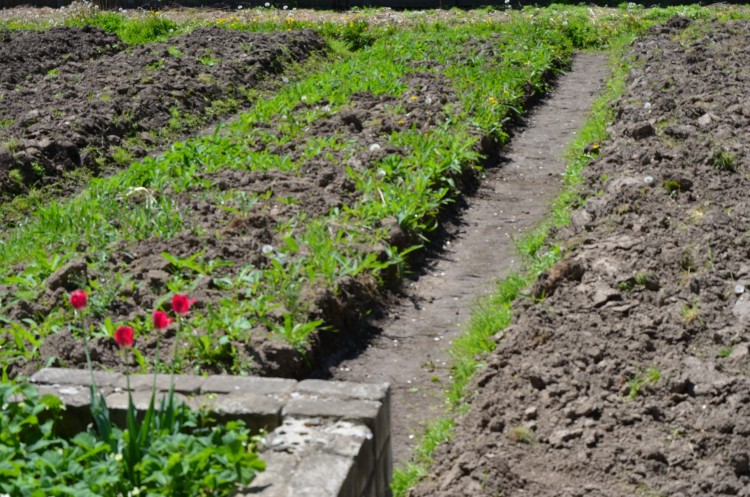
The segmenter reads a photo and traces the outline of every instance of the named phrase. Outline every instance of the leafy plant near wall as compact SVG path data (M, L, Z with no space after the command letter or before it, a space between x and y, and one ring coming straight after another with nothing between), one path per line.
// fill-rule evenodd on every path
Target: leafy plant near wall
M250 481L255 471L262 469L262 464L248 448L254 445L254 437L241 422L233 422L214 427L207 417L186 409L178 409L170 426L162 426L132 475L126 475L126 460L118 446L114 448L92 431L82 432L69 439L57 437L53 428L65 414L60 399L50 395L39 395L36 388L26 383L12 383L5 378L0 384L0 474L0 494L29 496L62 496L66 495L111 497L141 494L159 496L229 496L236 493L237 483ZM117 440L128 441L128 432L115 427L112 436ZM133 478L139 481L139 485L132 485Z
M104 398L96 386L91 372L90 407L95 426L69 440L55 436L53 428L60 420L65 406L53 395L41 395L28 383L12 383L4 374L0 387L0 481L0 492L10 495L49 496L76 495L106 497L144 495L181 497L234 495L239 484L247 485L265 466L255 452L255 439L241 421L230 422L225 425L213 426L207 416L191 411L186 405L176 401L172 382L169 390L156 409L156 374L148 408L140 421L132 398L128 376L128 406L125 429L113 424ZM171 298L177 329L175 341L179 339L183 321L193 302L185 295L176 294ZM113 334L113 339L121 348L126 357L134 343L134 331L129 325L119 325ZM88 294L77 289L68 297L77 317L88 309ZM153 312L153 326L158 338L173 322L163 310ZM88 332L84 330L83 337L87 361L91 370Z

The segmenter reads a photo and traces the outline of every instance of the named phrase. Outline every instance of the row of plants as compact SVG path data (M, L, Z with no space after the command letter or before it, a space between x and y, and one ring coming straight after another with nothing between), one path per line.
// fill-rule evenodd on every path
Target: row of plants
M127 267L113 268L107 264L116 243L156 238L163 240L165 257L169 258L174 273L160 302L175 293L190 292L208 279L226 295L194 314L192 326L197 331L180 344L178 367L200 371L221 369L236 373L252 372L252 365L239 351L260 329L284 338L303 353L313 332L326 323L311 314L311 304L302 297L306 289L323 286L334 291L343 278L379 278L386 268L403 268L406 253L430 234L442 208L461 192L460 177L477 173L481 137L499 144L505 140L504 123L519 113L528 95L545 90L550 71L563 67L576 45L601 43L606 36L642 28L646 23L633 24L631 15L608 23L588 16L583 9L557 8L518 14L512 21L453 27L438 24L379 38L370 48L341 59L303 81L288 86L212 136L177 143L163 156L147 159L108 179L95 179L79 197L43 204L23 226L4 234L0 240L0 282L8 290L0 302L0 312L46 295L46 278L69 261L82 258L97 278L79 282L99 295L91 316L99 319L135 289ZM395 97L392 113L406 122L405 104L425 98L406 83L407 76L418 71L434 73L436 64L455 90L459 102L444 107L442 123L423 131L416 122L381 137L382 145L405 151L387 155L364 169L345 168L358 193L354 202L334 208L328 215L309 217L302 208L295 215L278 220L275 229L276 246L263 247L266 265L234 267L222 260L204 260L201 251L182 258L169 254L170 240L181 233L218 237L191 223L190 204L184 204L185 193L247 215L283 201L266 194L222 190L208 179L212 173L229 168L250 172L281 171L291 176L300 175L303 164L272 152L273 146L298 139L311 158L335 152L351 158L363 145L353 141L324 143L304 137L307 128L352 103L352 96L360 92ZM0 316L4 324L0 338L4 363L34 360L45 337L65 329L70 317L67 308L52 305L49 312L19 322ZM393 218L412 243L395 247L390 244L387 221ZM464 56L463 46L483 40L491 49ZM147 315L133 321L136 339L147 336ZM117 324L91 324L101 336L112 336ZM144 202L123 202L135 194L145 197ZM568 16L568 25L558 20L558 16ZM362 247L384 247L379 252Z

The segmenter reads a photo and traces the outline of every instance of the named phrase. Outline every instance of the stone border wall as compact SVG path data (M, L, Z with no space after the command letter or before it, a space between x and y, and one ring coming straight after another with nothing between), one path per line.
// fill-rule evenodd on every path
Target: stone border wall
M363 384L314 380L297 381L284 379L228 376L199 376L175 375L174 380L176 397L194 408L205 408L219 421L242 419L252 430L268 430L261 450L268 467L238 496L275 497L391 497L389 485L392 473L392 462L390 432L390 388L388 384ZM65 435L83 431L91 421L89 396L90 374L87 370L48 368L36 373L31 379L43 395L49 393L60 397L67 407L64 423L56 428ZM106 399L113 420L123 422L128 404L127 377L118 373L94 372L94 381ZM154 375L131 375L130 386L136 408L144 411L148 407ZM161 374L156 377L157 390L161 393L169 391L170 376Z

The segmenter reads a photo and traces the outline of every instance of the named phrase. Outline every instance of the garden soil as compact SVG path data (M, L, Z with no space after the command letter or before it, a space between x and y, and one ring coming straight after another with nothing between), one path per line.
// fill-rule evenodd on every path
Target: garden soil
M117 36L92 27L78 28L62 27L39 31L0 31L0 100L0 200L7 200L33 186L38 187L58 182L64 174L83 167L96 174L117 157L119 147L127 145L127 157L141 157L149 150L181 133L231 110L248 106L260 90L276 87L281 83L280 73L294 63L302 63L313 55L326 53L327 46L322 37L311 30L270 33L250 33L216 28L197 28L189 34L158 43L128 48Z
M210 275L197 278L191 294L198 312L224 299L246 299L245 290L228 290L216 282L225 277L236 277L236 271L243 267L268 268L277 256L274 247L284 246L276 228L280 222L302 215L312 218L360 201L359 195L346 170L370 168L387 155L407 154L408 150L387 144L392 131L414 129L426 132L444 122L446 107L460 104L450 81L435 63L422 60L402 81L409 89L399 97L361 92L352 95L347 106L333 111L328 101L307 102L303 95L295 107L283 115L272 115L267 122L254 122L255 133L241 140L248 153L266 150L299 164L299 171L268 170L262 171L236 167L198 175L213 192L227 192L239 199L243 193L256 201L251 210L235 204L223 206L207 199L204 185L181 192L142 189L120 199L124 209L168 195L188 228L168 240L154 237L142 241L116 241L105 261L97 258L81 243L71 261L47 277L45 292L32 298L20 296L22 288L14 284L0 286L0 298L6 297L0 312L13 322L41 321L66 298L67 293L89 281L105 281L125 272L134 278L109 303L88 313L82 326L96 326L106 316L114 322L130 322L149 314L168 291L167 284L178 269L161 254L168 253L175 258L188 258L201 251L205 261L221 260L231 265L217 267ZM370 276L346 277L339 280L336 289L314 282L300 290L306 319L321 320L339 333L321 332L310 336L303 351L279 337L272 324L283 324L284 307L270 310L266 323L253 327L251 340L226 342L208 365L187 358L178 369L209 374L224 372L300 378L326 362L332 353L359 342L371 332L370 317L378 315L400 282L395 266L381 274L384 286ZM87 366L81 340L65 329L46 337L37 357L10 364L9 375L31 374L45 364L72 368ZM404 249L419 242L403 231L394 217L371 229L383 229L389 234L387 244L365 244L355 249L385 259L390 246ZM104 369L122 367L116 344L106 338L97 338L91 341L92 366ZM156 337L139 337L135 346L147 358L159 350L166 362L174 345L174 334L169 332L157 342ZM356 144L353 151L329 150L311 157L303 154L309 139L320 141L331 138ZM286 140L290 121L302 122L311 110L321 114L304 132ZM481 42L471 41L463 45L462 55L467 57L492 47L501 38L495 37ZM474 169L453 179L462 191L470 191L478 182ZM491 140L478 136L482 154L494 150ZM312 36L306 32L284 34L291 41ZM232 129L221 131L231 140ZM532 91L526 96L529 101L537 97ZM248 367L238 372L236 362ZM138 364L130 363L129 369L139 370Z
M470 412L459 419L454 439L437 450L431 474L409 495L413 497L508 496L665 496L750 495L750 334L750 201L750 106L746 97L750 89L750 23L742 21L696 26L677 18L651 32L632 46L633 62L625 93L616 105L616 120L598 158L585 170L584 204L572 214L572 224L556 234L567 255L547 272L514 305L513 325L497 335L497 346L473 384Z

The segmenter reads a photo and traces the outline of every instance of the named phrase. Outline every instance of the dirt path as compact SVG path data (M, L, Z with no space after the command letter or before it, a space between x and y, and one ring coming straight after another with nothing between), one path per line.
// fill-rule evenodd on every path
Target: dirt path
M447 384L448 366L447 348L467 322L476 299L490 292L494 284L518 265L513 237L538 223L548 213L548 203L559 191L565 165L559 156L582 123L607 73L606 58L600 54L580 54L575 59L572 71L562 76L552 94L534 111L499 161L501 166L487 171L487 176L458 219L439 257L431 261L423 274L405 283L405 298L390 310L389 317L374 324L383 331L360 355L338 363L330 372L333 379L366 382L390 382L393 390L392 430L395 463L402 463L408 458L424 423L443 409L443 390Z

